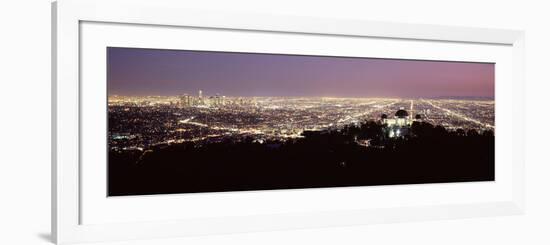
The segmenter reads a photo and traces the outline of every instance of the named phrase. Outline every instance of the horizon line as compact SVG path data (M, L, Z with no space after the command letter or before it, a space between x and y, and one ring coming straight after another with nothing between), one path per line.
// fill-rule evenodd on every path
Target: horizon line
M299 96L295 95L287 96L228 96L219 94L219 96L224 96L227 98L335 98L342 99L346 98L363 99L373 99L377 98L384 99L454 99L467 98L471 99L475 98L480 99L489 99L493 100L496 98L493 96L453 96L455 95L447 96L441 96L421 97L423 96L415 97L410 97L388 96L365 96L367 97L353 96L346 97L338 96ZM115 94L106 96L109 98L112 97L175 97L182 96L186 95L194 97L198 97L198 95L185 94L167 95L126 95ZM203 97L210 97L215 95L206 94L208 95L203 95Z

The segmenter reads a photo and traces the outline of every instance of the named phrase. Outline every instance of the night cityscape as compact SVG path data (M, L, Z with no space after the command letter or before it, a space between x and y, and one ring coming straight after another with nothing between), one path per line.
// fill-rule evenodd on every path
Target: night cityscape
M453 182L494 180L494 64L309 56L115 48L108 48L108 106L109 196L134 195L356 186Z
M380 121L382 115L392 115L400 108L405 108L411 115L420 116L420 121L442 126L449 130L475 130L481 133L487 130L494 130L494 101L490 100L427 99L351 98L331 98L237 97L228 97L217 95L203 95L198 91L196 95L128 97L122 96L113 96L109 98L109 140L110 150L116 151L136 149L144 151L152 147L187 142L208 143L228 140L239 141L252 138L259 143L274 141L283 141L301 138L304 131L317 131L333 129L337 130L348 125L356 125L368 121Z

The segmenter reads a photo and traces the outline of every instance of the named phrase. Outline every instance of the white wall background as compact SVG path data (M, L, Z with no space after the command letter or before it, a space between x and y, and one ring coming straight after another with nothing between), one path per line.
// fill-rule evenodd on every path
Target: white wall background
M548 153L550 102L549 72L550 18L546 1L461 0L457 1L429 0L404 0L386 1L346 0L332 1L310 0L240 0L222 1L189 1L189 8L244 11L312 16L379 20L502 28L518 28L527 30L527 122L527 214L522 216L364 226L254 233L147 241L113 243L118 244L368 244L550 244L550 164ZM0 150L0 244L48 244L50 225L50 0L12 0L2 2L0 16Z

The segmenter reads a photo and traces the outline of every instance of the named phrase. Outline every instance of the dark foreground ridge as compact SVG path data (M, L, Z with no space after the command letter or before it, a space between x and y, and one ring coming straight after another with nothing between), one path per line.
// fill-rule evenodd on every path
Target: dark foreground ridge
M440 126L436 126L423 122L414 122L411 127L411 134L400 138L386 138L383 132L384 126L376 122L369 121L357 126L349 126L342 129L304 132L303 138L279 142L255 142L252 138L239 141L228 141L204 144L190 142L155 148L144 153L140 151L109 151L108 178L108 196L184 193L259 190L384 185L477 181L494 181L494 136L492 131L478 132L473 130L466 132L462 130L449 131Z

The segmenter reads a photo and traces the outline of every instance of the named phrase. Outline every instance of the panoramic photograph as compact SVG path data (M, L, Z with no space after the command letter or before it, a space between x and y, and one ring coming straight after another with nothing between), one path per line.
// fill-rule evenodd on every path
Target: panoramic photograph
M114 196L317 188L351 187L383 185L495 181L495 64L491 63L278 54L107 47L107 106L108 196Z

